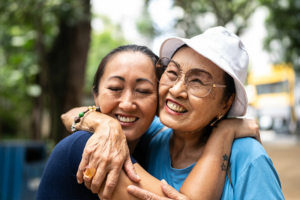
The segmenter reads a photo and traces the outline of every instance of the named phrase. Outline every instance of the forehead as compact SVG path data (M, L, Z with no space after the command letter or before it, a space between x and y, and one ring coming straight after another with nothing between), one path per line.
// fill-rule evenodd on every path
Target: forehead
M183 71L187 71L190 69L196 68L203 69L209 72L214 75L214 77L219 75L223 76L224 71L221 69L214 63L212 61L201 55L189 47L184 47L180 49L179 49L173 57L172 59L178 63Z
M145 76L150 77L154 74L155 74L154 66L151 58L148 56L140 52L135 52L130 51L126 52L121 52L111 57L105 67L104 76L123 75L121 76L132 74L130 73L138 74L142 76Z

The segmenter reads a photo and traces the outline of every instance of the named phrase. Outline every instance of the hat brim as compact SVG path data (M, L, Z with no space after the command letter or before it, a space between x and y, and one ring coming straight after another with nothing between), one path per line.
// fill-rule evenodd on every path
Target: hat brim
M243 116L246 114L248 102L247 95L244 87L231 68L224 58L221 56L215 51L203 43L195 45L194 43L190 42L190 40L188 39L181 38L177 37L173 37L166 40L165 40L161 46L160 51L160 57L166 57L171 58L176 50L181 46L185 44L203 56L210 60L214 63L220 68L229 74L234 80L236 92L235 97L235 99L229 111L228 116L231 117Z

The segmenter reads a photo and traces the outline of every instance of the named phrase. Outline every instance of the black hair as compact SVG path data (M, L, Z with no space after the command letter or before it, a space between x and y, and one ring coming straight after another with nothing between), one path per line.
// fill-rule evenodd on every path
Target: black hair
M223 98L222 96L222 101L225 102L229 101L229 100L231 96L236 94L236 91L234 79L226 72L224 72L224 79L226 87L224 89ZM224 118L228 118L228 114L230 109L232 108L230 107L227 112L224 116Z
M95 75L94 77L93 86L93 92L97 95L98 95L99 85L99 83L104 73L104 72L106 65L113 56L119 53L124 52L130 52L128 51L135 52L140 52L152 59L153 65L155 68L155 65L158 60L158 56L153 53L150 49L145 46L135 45L131 44L129 45L125 45L118 47L114 49L103 58L99 65Z

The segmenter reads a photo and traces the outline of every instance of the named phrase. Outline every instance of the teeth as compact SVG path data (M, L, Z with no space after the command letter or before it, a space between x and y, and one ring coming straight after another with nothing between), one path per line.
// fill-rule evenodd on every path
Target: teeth
M167 101L167 106L174 111L179 112L185 112L186 110L186 109L178 105L173 104L171 101Z
M126 117L118 115L117 114L118 119L122 122L127 122L128 123L136 121L137 117Z

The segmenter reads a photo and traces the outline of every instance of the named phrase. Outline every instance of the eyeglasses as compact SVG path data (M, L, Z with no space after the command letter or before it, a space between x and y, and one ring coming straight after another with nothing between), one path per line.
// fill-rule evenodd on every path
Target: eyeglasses
M169 58L163 57L158 60L156 67L156 74L157 80L161 83L159 84L174 86L181 78L184 73L184 83L187 88L187 92L192 95L199 98L207 96L211 92L212 88L216 87L220 87L224 88L227 85L214 84L213 75L206 71L198 68L190 69L186 73L180 70L180 65L176 62Z

